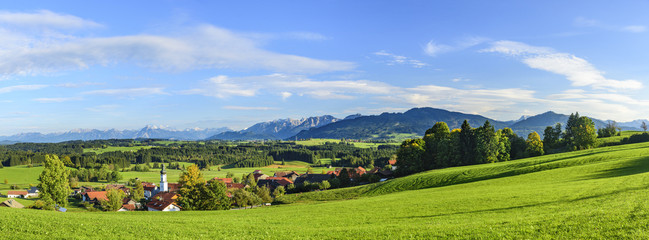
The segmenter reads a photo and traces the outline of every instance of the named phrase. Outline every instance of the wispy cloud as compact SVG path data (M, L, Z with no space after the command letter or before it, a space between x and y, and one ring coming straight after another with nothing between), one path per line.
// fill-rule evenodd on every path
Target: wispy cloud
M373 54L380 57L386 58L385 63L388 65L409 65L415 68L420 68L428 66L428 64L423 62L419 60L409 58L405 56L398 55L390 53L384 50L383 50L373 53Z
M643 88L642 82L635 80L615 80L604 77L604 73L596 68L586 60L568 53L558 52L550 48L544 47L531 46L520 42L508 41L499 41L492 43L490 48L482 50L482 52L492 52L499 53L518 58L525 64L532 68L546 71L565 76L571 82L573 86L589 86L595 89L620 90L631 90Z
M107 104L103 105L100 105L92 107L85 108L85 110L91 111L94 112L98 112L105 113L103 112L113 111L122 107L121 105L113 104Z
M18 85L14 86L4 87L0 88L0 94L8 93L16 91L25 91L42 89L43 88L48 87L48 85Z
M153 87L151 88L134 88L112 89L106 89L89 91L81 93L84 95L104 95L108 96L129 97L143 96L152 95L168 95L163 88L157 87Z
M241 84L237 84L236 82L231 80L228 76L221 75L209 79L203 83L201 87L189 90L181 91L181 94L193 95L194 94L214 97L221 98L226 98L234 96L241 96L248 97L255 96L256 92L259 87L254 84L248 84L245 86Z
M8 13L0 14L0 24L25 24L36 25L52 28L47 31L35 33L23 33L21 28L4 29L0 27L0 33L8 39L0 39L0 76L25 75L34 75L69 70L85 69L97 65L102 66L127 62L154 69L173 72L200 69L228 69L267 70L293 73L314 74L326 72L345 71L354 69L356 64L346 61L322 60L301 56L273 52L260 48L261 43L244 35L211 25L203 25L187 28L170 35L153 35L147 34L105 37L92 37L70 36L57 32L57 28L72 27L80 28L99 25L91 21L72 16L43 11L36 13ZM297 38L321 39L325 36L313 33L298 32L290 34Z
M578 17L573 21L573 25L580 27L590 27L602 29L610 31L618 31L636 33L641 33L647 31L647 26L643 25L625 25L623 26L604 23L597 20L583 17Z
M483 43L489 40L488 38L478 37L469 37L461 40L452 45L440 44L433 40L431 40L425 45L423 49L425 54L429 55L434 57L440 54L448 52L461 50L469 48Z
M223 109L234 110L255 110L260 111L273 110L277 110L277 108L269 107L260 107L242 106L224 106Z
M44 103L57 103L71 101L79 101L83 99L79 97L62 97L60 98L37 98L32 100L34 101Z
M250 97L254 96L261 91L267 91L275 94L279 92L284 99L295 94L308 96L319 99L352 99L359 95L389 94L393 87L382 82L363 80L314 80L302 75L276 74L269 75L242 77L238 77L218 76L210 79L202 84L200 88L181 91L182 94L195 94L220 98L226 98L232 96L239 96Z
M102 25L93 21L83 19L76 16L51 12L47 10L41 10L39 11L27 13L23 12L16 12L0 11L0 23L28 27L49 27L65 29L94 28L102 26Z

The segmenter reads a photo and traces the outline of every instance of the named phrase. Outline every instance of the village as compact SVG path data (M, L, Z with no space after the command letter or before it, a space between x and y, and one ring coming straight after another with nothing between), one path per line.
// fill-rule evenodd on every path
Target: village
M228 177L223 178L215 177L210 179L224 184L227 190L227 195L231 203L230 209L240 209L250 207L270 206L275 198L280 197L287 193L296 193L312 191L322 191L335 188L347 187L383 181L393 177L393 172L395 168L390 166L386 170L376 167L369 171L362 167L350 168L340 168L320 174L310 173L301 174L295 171L276 172L271 176L264 174L260 169L243 176L241 180L236 178ZM126 184L110 184L100 187L82 186L71 190L69 198L77 200L79 204L90 210L119 211L182 211L183 207L177 201L182 184L178 183L171 183L167 181L167 173L164 166L160 172L160 180L158 184L151 182L142 182L137 179L132 179ZM0 203L1 207L20 208L28 208L14 199L15 198L26 198L33 199L39 197L39 188L34 186L26 190L11 190L7 192L6 201ZM110 191L119 191L121 206L111 209L104 206L111 200ZM270 193L268 197L254 196L258 189L263 189ZM135 192L138 186L132 183L139 183L142 191L142 196L139 200ZM65 207L57 206L55 210L62 212L68 211ZM237 197L237 192L244 192L246 197ZM389 164L394 165L397 160L391 160ZM38 206L29 206L29 208L38 208Z

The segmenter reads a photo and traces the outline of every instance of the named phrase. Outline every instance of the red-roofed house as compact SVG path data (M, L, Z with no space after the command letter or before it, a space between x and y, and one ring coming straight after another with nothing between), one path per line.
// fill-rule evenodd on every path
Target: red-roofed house
M157 194L153 197L151 202L147 203L147 211L180 211L181 207L175 202L178 197L178 194L170 192L162 192Z
M106 195L108 193L105 191L96 191L94 192L84 192L82 195L82 201L87 202L93 203L97 203L101 200L108 201L108 199Z
M26 198L28 195L28 191L21 191L10 190L7 194L7 198Z
M220 181L226 184L231 183L233 182L232 178L222 178L214 177L213 180L218 181Z
M266 179L268 176L269 178L269 176L262 173L254 173L254 175L253 175L255 179L255 181L259 181L261 179Z
M291 180L291 181L295 181L296 178L300 176L300 174L295 171L291 171L289 172L275 172L274 177L285 177Z
M247 187L247 185L240 183L226 183L226 187L228 190L232 190L241 189Z

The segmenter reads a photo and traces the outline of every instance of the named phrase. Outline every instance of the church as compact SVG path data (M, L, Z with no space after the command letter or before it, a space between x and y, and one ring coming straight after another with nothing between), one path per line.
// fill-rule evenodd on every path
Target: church
M154 196L150 198L151 201L146 205L148 211L180 211L181 207L176 203L176 199L178 198L178 194L176 193L180 187L180 183L171 183L171 184L167 182L167 174L164 163L160 172L160 183L158 187L154 191Z

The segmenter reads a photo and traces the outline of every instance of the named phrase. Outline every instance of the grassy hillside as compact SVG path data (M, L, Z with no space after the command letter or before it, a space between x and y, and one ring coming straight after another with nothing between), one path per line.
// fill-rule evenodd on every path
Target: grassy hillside
M162 213L148 212L120 213L62 213L0 208L0 222L12 224L0 224L0 235L12 238L126 238L181 238L248 239L253 237L267 239L352 239L365 238L388 239L419 238L504 239L581 239L585 238L616 239L624 238L647 239L649 235L649 143L610 147L527 159L509 162L435 170L378 184L326 192L303 194L295 200L308 196L305 200L322 196L320 200L330 200L235 211ZM92 233L84 234L73 233L80 229L92 229ZM350 196L334 197L336 192ZM356 199L339 201L351 197Z

